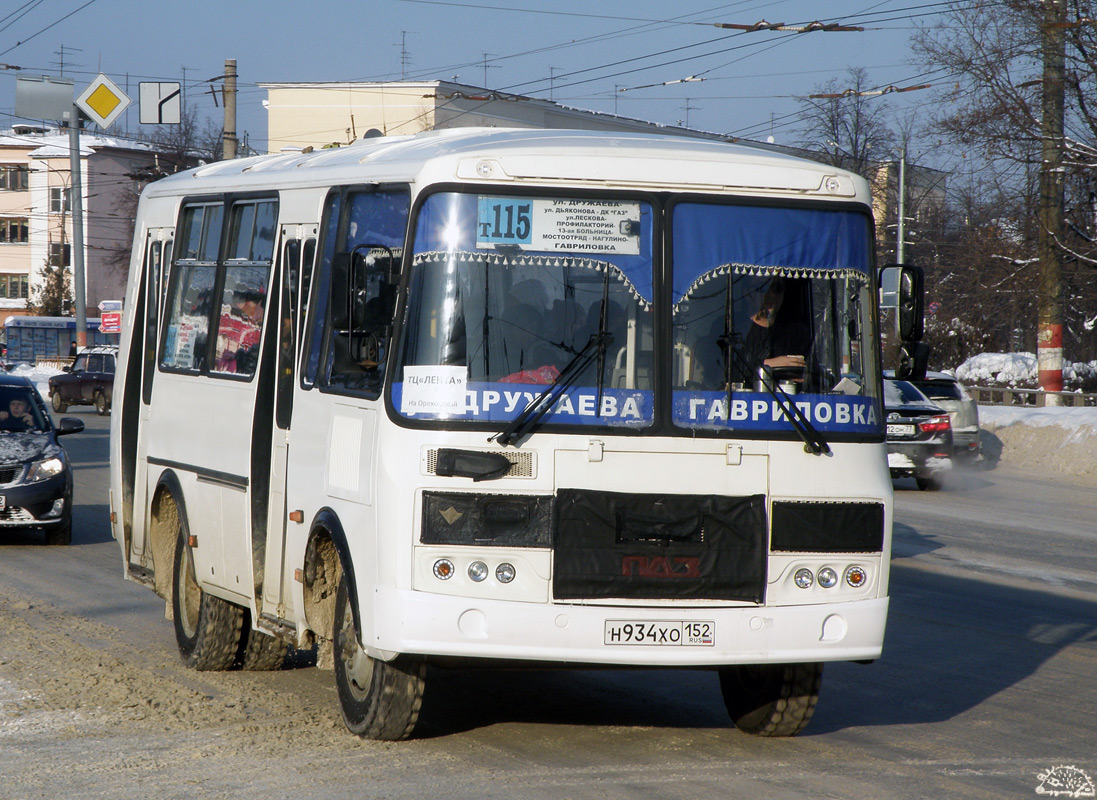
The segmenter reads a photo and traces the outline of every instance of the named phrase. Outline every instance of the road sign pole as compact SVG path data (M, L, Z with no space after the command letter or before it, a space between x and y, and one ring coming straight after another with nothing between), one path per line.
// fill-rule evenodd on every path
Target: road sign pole
M76 341L79 349L87 346L87 326L86 321L84 240L80 142L80 109L74 103L69 120L70 167L71 172L70 185L70 208L72 215L72 259L74 298L74 309L76 321Z

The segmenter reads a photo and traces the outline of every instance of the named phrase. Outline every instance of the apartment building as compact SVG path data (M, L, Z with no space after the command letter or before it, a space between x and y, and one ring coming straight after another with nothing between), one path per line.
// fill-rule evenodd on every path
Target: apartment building
M72 267L71 163L68 131L24 125L0 133L0 319L28 313L28 302L41 282L46 265ZM80 139L81 182L83 206L86 303L88 316L98 316L99 301L121 299L126 280L137 196L158 157L150 146L82 131Z

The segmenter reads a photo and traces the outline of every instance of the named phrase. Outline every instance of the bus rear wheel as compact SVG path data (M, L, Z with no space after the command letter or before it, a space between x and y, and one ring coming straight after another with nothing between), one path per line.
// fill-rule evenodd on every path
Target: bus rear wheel
M174 562L174 589L172 596L174 625L178 647L184 664L199 671L218 671L231 669L236 659L244 622L244 609L204 592L197 584L192 553L182 530L177 540Z
M421 659L405 656L386 662L372 658L361 649L356 638L347 580L344 575L340 580L336 597L333 638L335 678L344 722L351 732L363 738L392 741L402 740L410 736L418 719L425 682L425 664Z
M793 736L804 729L814 714L821 684L823 664L819 663L798 663L794 664L750 665L724 667L719 670L720 685L726 708L737 728L748 734L771 737Z

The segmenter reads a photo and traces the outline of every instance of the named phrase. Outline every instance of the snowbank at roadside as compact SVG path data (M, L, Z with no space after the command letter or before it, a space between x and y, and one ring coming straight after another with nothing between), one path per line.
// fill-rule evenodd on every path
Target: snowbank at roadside
M1001 461L1039 473L1097 477L1097 407L1062 407L1040 408L983 405L979 407L980 423L983 430L983 452L988 461Z

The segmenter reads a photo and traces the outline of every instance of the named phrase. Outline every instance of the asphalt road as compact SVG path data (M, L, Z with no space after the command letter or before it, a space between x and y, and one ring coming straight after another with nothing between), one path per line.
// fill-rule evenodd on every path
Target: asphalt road
M1033 796L1048 772L1068 766L1097 780L1097 499L1092 487L1027 475L1019 464L957 475L939 492L920 492L910 483L899 482L891 609L884 657L873 665L828 664L817 714L805 732L791 740L760 740L735 731L724 711L715 674L704 672L547 671L430 673L419 735L402 744L360 742L342 729L331 676L298 659L299 667L275 673L196 673L181 667L161 601L144 588L122 580L119 553L107 526L107 419L73 408L89 429L64 440L77 469L74 543L68 548L43 547L37 535L0 534L0 798L224 797L391 798L806 798L1023 798Z

